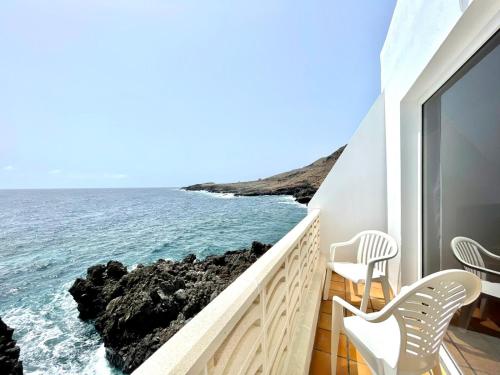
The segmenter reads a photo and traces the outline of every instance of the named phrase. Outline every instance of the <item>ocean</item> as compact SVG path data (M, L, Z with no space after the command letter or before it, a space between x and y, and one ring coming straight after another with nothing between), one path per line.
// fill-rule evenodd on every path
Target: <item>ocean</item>
M153 188L149 189L72 189L50 190L0 190L0 315L6 323L15 329L15 338L20 346L25 374L121 374L108 366L100 338L91 324L79 320L76 305L68 291L75 278L84 276L89 266L115 259L123 263L130 269L140 263L148 264L161 258L179 260L191 252L201 257L247 247L255 240L267 243L275 243L306 215L306 208L287 196L236 197L232 195L201 192L189 192L173 188Z

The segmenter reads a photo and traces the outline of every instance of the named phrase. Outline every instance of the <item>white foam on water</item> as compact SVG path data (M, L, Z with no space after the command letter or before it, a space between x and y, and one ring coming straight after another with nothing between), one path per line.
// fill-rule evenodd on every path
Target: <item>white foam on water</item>
M288 196L280 196L280 201L276 202L279 204L283 204L292 205L303 207L307 207L307 205L302 203L299 203L294 197L290 195L291 196L286 195Z
M13 308L5 312L3 318L7 324L15 329L15 337L21 349L21 356L26 374L55 375L75 375L83 374L88 375L95 374L112 375L112 370L106 360L104 346L99 344L100 340L98 335L90 324L79 320L75 302L67 291L67 286L53 297L50 301L38 309L22 307Z
M88 375L93 375L91 374L100 375L112 375L113 371L105 357L105 348L103 343L95 353L94 357L85 368L81 374Z
M134 264L131 266L130 267L128 271L131 272L135 270L136 268L137 270L138 264L137 262L136 264Z
M204 190L200 190L196 191L186 191L192 193L202 194L210 196L214 198L227 199L241 198L241 196L237 196L233 193L223 193L211 192Z

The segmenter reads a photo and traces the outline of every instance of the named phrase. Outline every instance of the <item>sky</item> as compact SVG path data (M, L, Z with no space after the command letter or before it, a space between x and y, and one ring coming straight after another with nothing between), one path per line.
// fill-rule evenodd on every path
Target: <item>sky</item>
M53 0L49 1L5 0L0 5L0 188L55 188L183 186L201 182L231 182L261 178L306 165L346 144L380 92L379 56L396 1L254 0L223 1L117 0Z

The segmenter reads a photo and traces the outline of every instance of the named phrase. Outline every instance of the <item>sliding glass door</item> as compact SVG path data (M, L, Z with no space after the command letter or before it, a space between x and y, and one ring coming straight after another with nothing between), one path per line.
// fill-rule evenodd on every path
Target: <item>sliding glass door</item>
M454 257L450 244L454 237L463 236L476 241L493 254L500 255L500 42L500 33L497 32L461 69L423 105L423 271L424 275L445 269L465 267ZM496 365L496 371L500 368L500 305L498 297L483 293L481 304L469 311L464 311L453 321L469 331L451 329L447 341L451 348L457 351L455 357L462 367L469 368L474 372L482 371L489 373L488 366ZM500 272L500 261L486 255L483 260L486 268ZM500 291L500 278L492 273L482 274L483 278ZM472 312L472 319L464 317Z

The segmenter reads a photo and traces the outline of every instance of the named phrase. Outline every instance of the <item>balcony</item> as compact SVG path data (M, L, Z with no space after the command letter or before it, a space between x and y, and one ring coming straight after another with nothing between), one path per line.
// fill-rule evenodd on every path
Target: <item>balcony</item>
M324 274L319 248L320 225L319 220L319 210L313 210L266 253L135 371L134 375L169 374L235 374L242 373L301 374L308 373L320 305L321 290Z
M331 300L321 301L324 276L324 260L320 253L320 229L319 210L313 210L266 253L135 371L134 375L169 374L245 374L249 373L282 374L328 374L330 370ZM466 373L494 373L500 358L467 346L459 327L450 327L444 341L446 346ZM341 334L337 363L337 374L370 374L370 370L354 346ZM362 285L355 294L353 285L335 273L331 281L329 297L338 296L359 307L361 301ZM373 282L368 312L378 311L385 306L380 283ZM498 339L487 337L489 346L495 347Z

